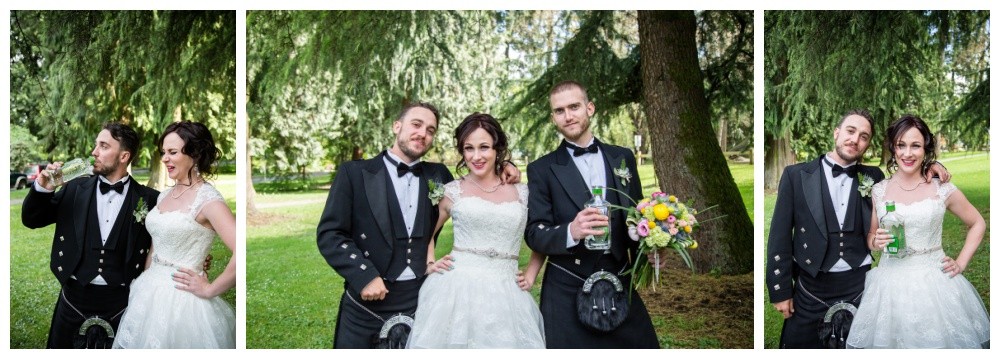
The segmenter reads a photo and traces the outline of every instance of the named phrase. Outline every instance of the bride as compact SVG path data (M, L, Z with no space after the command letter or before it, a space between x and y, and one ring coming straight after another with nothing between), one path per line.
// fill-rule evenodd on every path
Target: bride
M128 308L123 317L113 348L235 348L235 314L233 308L218 296L235 286L235 254L230 260L223 272L211 282L200 268L211 248L214 237L218 235L231 252L235 244L235 218L219 192L204 179L212 175L212 163L217 159L217 151L211 134L205 125L184 120L168 126L159 141L163 162L170 178L177 184L160 194L157 204L147 215L144 222L152 238L153 245L146 263L146 269L131 285Z
M421 288L413 327L406 346L413 348L544 348L544 332L541 314L529 291L544 261L541 255L533 252L525 274L518 273L518 257L527 217L527 185L504 185L499 178L502 160L508 158L507 138L497 121L491 115L476 113L466 118L455 131L456 147L462 157L457 168L467 167L470 175L444 185L444 195L439 204L440 215L435 232L439 230L451 215L454 219L454 243L451 253L435 261L433 240L429 245L427 262L429 275Z
M878 217L873 213L872 228L878 228L878 219L886 214L886 201L894 201L896 213L903 218L905 230L903 257L894 257L883 254L878 267L868 272L862 301L854 318L847 341L847 348L988 348L990 333L989 317L982 300L973 286L961 273L967 268L984 235L986 226L982 216L952 183L942 183L936 179L927 184L921 177L935 157L935 138L920 117L905 115L887 128L885 148L893 154L888 163L888 170L893 176L873 186L871 194ZM943 219L946 209L956 215L968 228L963 247L956 257L952 258L943 251L941 244ZM884 249L893 237L880 227L876 233L869 234L869 247L872 251Z

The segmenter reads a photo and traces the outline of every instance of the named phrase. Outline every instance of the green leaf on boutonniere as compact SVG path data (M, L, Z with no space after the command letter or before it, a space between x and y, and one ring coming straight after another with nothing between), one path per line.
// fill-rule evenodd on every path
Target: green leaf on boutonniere
M864 197L870 197L872 189L874 182L873 178L866 176L862 173L859 172L857 176L859 181L858 192Z
M621 182L623 186L627 186L627 185L632 177L631 173L628 169L625 160L621 160L619 168L612 169L615 176L619 177Z

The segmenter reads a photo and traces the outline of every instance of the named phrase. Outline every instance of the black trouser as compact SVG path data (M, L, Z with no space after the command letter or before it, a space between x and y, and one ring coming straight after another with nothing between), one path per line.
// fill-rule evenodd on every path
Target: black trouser
M384 323L383 321L398 313L404 313L413 316L417 307L419 291L423 278L399 282L385 282L386 286L389 292L384 300L372 301L363 301L358 293L354 293L346 287L340 303L333 344L334 349L369 349L374 348L378 334ZM383 319L375 318L369 310Z
M870 264L852 270L841 272L820 272L815 278L804 272L800 271L795 280L795 287L793 295L793 304L794 314L784 321L779 348L788 349L819 349L823 348L819 338L818 327L830 305L840 301L850 301L858 297L864 291L865 275L870 268ZM803 286L808 292L802 291ZM814 296L822 301L817 301Z
M62 292L57 300L48 337L47 348L73 349L73 339L79 333L80 327L87 318L98 316L111 324L112 328L117 331L121 316L127 305L129 290L127 286L116 286L82 285L70 279L62 288Z

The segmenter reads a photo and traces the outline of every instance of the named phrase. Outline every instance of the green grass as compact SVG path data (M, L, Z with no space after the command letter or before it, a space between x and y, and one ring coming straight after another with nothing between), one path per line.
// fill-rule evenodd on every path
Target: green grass
M258 203L272 203L318 199L319 203L262 209L263 214L259 224L248 223L247 260L246 328L247 348L331 348L339 299L343 290L343 279L332 270L319 253L316 244L316 229L327 195L325 191L312 190L307 193L288 193L279 189L272 193L258 194ZM722 344L711 338L693 342L675 339L669 333L687 327L702 327L718 323L706 323L696 317L672 317L652 316L662 346L680 348L719 348ZM730 166L748 209L752 209L753 193L752 165L740 164ZM453 236L451 221L444 225L435 251L438 258L451 251ZM653 167L645 164L638 169L646 194L653 191ZM530 250L522 244L520 266L524 269L529 259ZM542 280L540 275L532 291L537 302ZM753 321L748 314L747 321Z
M21 224L21 204L10 206L10 348L44 348L53 310L60 289L58 283L49 270L49 259L52 237L55 229L54 225L34 230L28 229ZM215 240L211 252L213 259L212 268L209 272L209 277L214 278L222 272L232 255L221 241ZM235 175L219 175L218 188L225 198L231 209L235 210ZM235 290L230 290L223 294L222 298L235 308ZM11 191L11 199L23 198L28 190ZM137 179L144 183L146 179Z
M989 179L989 156L985 153L962 153L946 153L941 160L953 176L954 183L980 212L988 225L990 222ZM983 241L969 266L963 274L975 287L989 310L990 280L989 259L990 255L989 228L987 228ZM965 225L949 211L944 220L942 241L945 252L953 257L959 252L964 243L966 231ZM765 348L778 348L783 317L772 307L765 288ZM769 232L776 196L774 192L769 192L764 195L765 213L765 242ZM758 268L765 268L763 260Z

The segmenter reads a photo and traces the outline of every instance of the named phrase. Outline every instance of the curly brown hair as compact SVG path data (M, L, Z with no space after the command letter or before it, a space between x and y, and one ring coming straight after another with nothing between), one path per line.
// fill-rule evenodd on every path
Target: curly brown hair
M213 136L205 124L185 120L183 121L171 123L164 131L156 144L162 156L162 145L165 137L171 133L175 133L185 142L181 152L189 156L193 159L197 169L203 178L208 179L214 177L215 171L214 164L217 160L219 151L215 146ZM193 167L188 173L189 179L192 174Z
M921 167L921 175L926 175L927 171L932 164L936 162L936 140L934 135L923 120L915 115L906 114L894 122L887 128L884 141L884 149L891 155L887 162L887 170L890 174L894 172L899 168L895 158L895 145L902 135L912 128L916 128L923 137L925 154Z
M467 172L468 168L463 155L463 143L471 134L475 130L481 128L489 134L494 142L493 147L496 152L496 161L494 171L499 176L502 172L505 162L510 160L507 136L502 129L498 121L490 115L477 112L465 118L456 128L454 138L456 142L455 147L461 158L456 166L456 172L459 174L464 167Z

